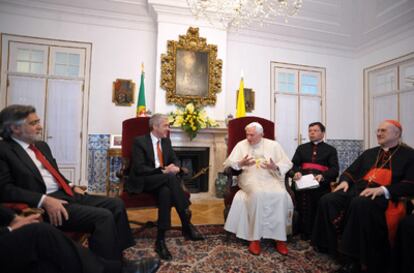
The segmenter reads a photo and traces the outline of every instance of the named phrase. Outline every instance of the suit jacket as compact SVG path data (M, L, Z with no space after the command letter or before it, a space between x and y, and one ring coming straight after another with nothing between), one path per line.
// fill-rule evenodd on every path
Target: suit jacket
M15 215L14 211L0 206L0 236L4 234L9 232L9 228L8 230L7 227L13 219L14 219Z
M46 193L46 186L40 173L33 161L24 149L19 144L12 140L4 140L0 142L0 202L21 202L26 203L30 206L37 206L40 200L42 195ZM40 141L35 143L35 145L42 153L56 170L59 171L57 164L47 143Z
M162 174L162 167L155 168L155 162L154 151L150 134L146 134L135 138L133 145L130 173L127 181L125 187L128 192L139 193L143 191L144 183L144 177L158 174ZM168 138L161 138L161 147L164 161L164 165L166 166L172 163L178 166L179 162L177 157L172 147L171 140Z

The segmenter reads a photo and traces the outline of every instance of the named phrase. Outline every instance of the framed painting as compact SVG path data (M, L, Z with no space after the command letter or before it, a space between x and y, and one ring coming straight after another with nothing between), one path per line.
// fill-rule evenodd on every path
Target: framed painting
M112 101L118 106L129 106L133 104L134 102L135 84L132 80L120 79L116 79L116 80L113 84L113 90Z
M118 149L122 148L122 135L112 135L111 133L110 138L110 147L111 149L116 148L120 148Z
M250 88L244 88L245 107L247 113L248 112L252 112L255 108L255 92ZM238 90L236 90L236 103L238 100Z
M207 44L205 38L199 37L199 29L191 27L187 30L187 35L180 35L178 41L169 40L167 44L167 54L162 54L161 59L161 87L165 89L167 102L183 106L190 102L203 105L215 105L216 101L216 94L221 91L222 60L217 59L217 46Z

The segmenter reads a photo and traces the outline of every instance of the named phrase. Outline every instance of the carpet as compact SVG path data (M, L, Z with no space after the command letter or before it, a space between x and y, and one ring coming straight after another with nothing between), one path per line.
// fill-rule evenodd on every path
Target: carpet
M163 273L179 273L177 272L206 273L284 273L322 273L335 271L339 266L329 256L315 252L309 244L309 242L301 241L298 236L290 238L288 242L289 254L286 256L281 255L274 249L275 243L271 240L262 240L262 253L258 256L250 254L247 249L248 242L239 239L232 235L228 236L223 229L223 225L212 225L208 226L198 226L199 230L205 235L206 240L202 241L190 241L183 238L180 230L168 230L166 242L169 249L173 256L173 260L169 262L163 261L158 272ZM127 258L136 259L140 257L157 256L154 250L154 245L156 232L156 228L134 230L134 234L136 239L136 245L127 250L125 254Z

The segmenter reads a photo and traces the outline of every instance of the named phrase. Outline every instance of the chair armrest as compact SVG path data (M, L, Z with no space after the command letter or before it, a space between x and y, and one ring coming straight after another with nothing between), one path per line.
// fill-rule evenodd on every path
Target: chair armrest
M110 193L112 192L115 194L111 194L117 197L121 196L123 192L124 188L125 181L127 181L129 175L130 167L130 162L129 158L122 157L121 160L121 166L119 170L115 172L116 177L119 179L119 183L115 183L108 178L109 180Z
M29 207L26 203L16 203L10 202L12 203L2 203L2 206L13 210L18 214L22 216L27 216L33 214L40 214L42 215L46 212L41 208L33 208Z
M38 214L43 215L45 214L45 210L41 208L27 208L22 211L21 215L26 217L27 216L34 214Z
M291 177L290 172L287 172L285 176L284 183L285 181L285 186L286 190L291 197L294 207L296 207L295 193L294 192L291 187L290 182L289 184Z
M339 184L339 181L333 181L329 183L330 189L332 193Z
M231 186L232 188L233 180L233 176L239 176L242 172L242 170L234 170L234 169L230 167L226 167L223 172L227 177L227 190L230 190Z

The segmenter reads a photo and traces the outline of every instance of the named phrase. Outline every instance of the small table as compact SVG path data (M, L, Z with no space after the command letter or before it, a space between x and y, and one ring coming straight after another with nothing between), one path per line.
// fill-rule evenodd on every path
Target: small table
M106 189L106 195L109 196L110 190L111 189L110 184L111 163L111 158L116 157L122 157L122 152L121 148L109 148L107 151L107 170Z

